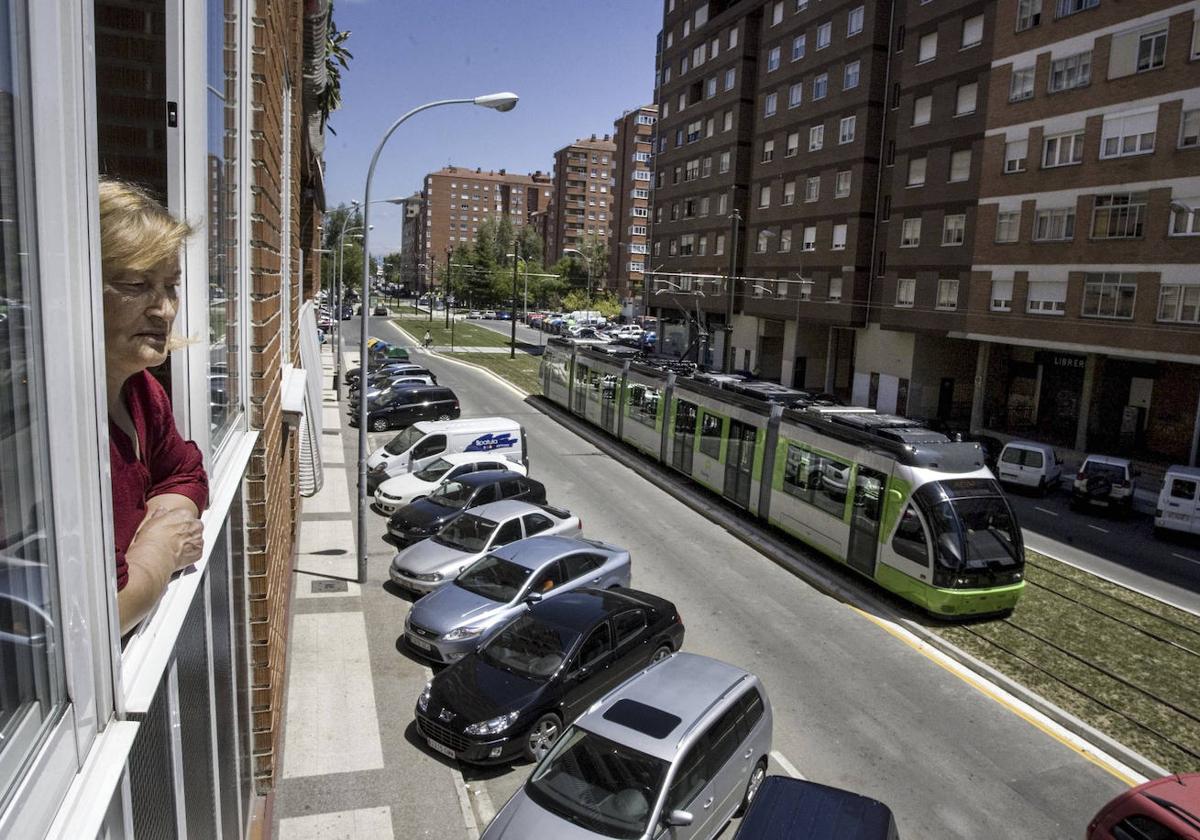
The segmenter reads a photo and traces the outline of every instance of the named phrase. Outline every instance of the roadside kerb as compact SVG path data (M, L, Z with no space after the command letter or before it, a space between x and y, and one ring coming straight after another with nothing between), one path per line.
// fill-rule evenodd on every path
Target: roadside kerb
M526 397L527 402L689 507L707 516L750 547L811 585L851 606L856 606L889 621L1040 713L1094 748L1147 778L1169 775L1169 771L1066 711L916 622L902 616L890 606L867 591L852 588L824 570L813 566L813 561L777 536L748 523L721 504L705 498L700 491L679 484L665 468L626 448L622 443L603 434L542 397L533 397L487 368L446 355L433 353L447 360L483 371ZM413 337L397 325L406 336Z

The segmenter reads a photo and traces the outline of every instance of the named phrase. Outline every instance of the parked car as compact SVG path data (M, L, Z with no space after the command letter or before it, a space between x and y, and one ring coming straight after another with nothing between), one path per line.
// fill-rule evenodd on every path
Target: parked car
M497 318L497 312L494 310L485 310L482 314L483 319L489 320L493 320Z
M381 304L375 306L372 314L375 316L388 316L388 310L386 306Z
M495 317L499 320L512 320L511 310L498 310Z
M418 385L406 385L399 389L389 391L373 403L368 400L367 427L376 432L407 427L420 420L450 420L460 416L460 406L458 398L451 389L440 386ZM350 413L350 426L356 427L358 422L358 411Z
M432 749L454 759L485 765L521 758L537 762L547 754L567 724L615 686L653 662L661 661L681 647L685 630L674 603L637 590L581 588L533 604L474 651L441 672L428 683L415 705L418 730Z
M450 584L418 600L408 614L405 624L405 639L411 647L425 657L442 662L456 662L473 651L511 620L534 604L582 587L605 589L618 586L629 587L631 580L631 559L627 550L598 541L552 536L537 536L502 547L490 553L465 570Z
M481 840L540 838L713 838L736 813L750 804L765 776L772 735L772 716L766 694L756 676L735 666L695 654L677 653L646 668L598 701L572 724L485 830Z
M1072 509L1079 510L1092 506L1119 511L1124 514L1132 513L1136 483L1136 477L1140 474L1128 459L1099 455L1087 455L1081 465L1073 482L1071 503Z
M395 373L381 377L373 377L368 383L366 398L369 404L375 404L389 393L410 387L415 384L436 385L431 375L413 372ZM353 388L348 395L348 403L352 409L356 409L363 396L362 388Z
M804 780L780 776L768 776L759 787L732 840L794 840L801 837L805 840L900 840L892 810L881 802L849 791Z
M504 499L516 499L542 504L546 502L545 488L541 483L510 470L493 470L471 473L443 483L432 493L403 507L389 518L385 540L397 548L404 548L434 535L466 510Z
M1103 807L1088 825L1085 840L1200 840L1200 773L1174 775L1149 781L1120 793Z
M438 458L424 468L414 473L406 473L383 481L374 491L374 511L389 516L418 498L432 492L443 482L469 473L490 470L510 470L526 476L527 470L523 465L486 452L460 452L446 455Z
M1056 486L1061 482L1063 461L1056 451L1050 445L1038 442L1020 440L1007 443L1000 452L997 477L1001 483L1035 489L1040 493L1044 493L1051 487Z
M429 378L433 383L437 383L436 376L429 370L421 365L405 362L396 362L384 365L379 368L372 368L368 378L368 390L379 389L388 383L398 378L406 376L420 376ZM361 379L356 377L353 383L347 385L351 398L361 388Z
M1155 514L1155 536L1163 536L1164 531L1169 530L1189 534L1200 534L1200 467L1173 465L1165 473L1163 485L1158 498Z
M458 574L491 551L519 540L540 534L580 537L582 525L579 517L564 509L514 500L503 500L479 506L454 519L430 538L422 540L398 552L393 558L389 573L391 581L402 588L423 595L441 587L453 580Z
M462 452L488 454L527 466L529 462L524 429L520 423L506 417L484 417L441 422L420 422L402 432L368 455L368 492L373 495L382 482L389 478L421 470L443 455Z
M482 312L478 310L470 310L466 317L469 319L482 319Z

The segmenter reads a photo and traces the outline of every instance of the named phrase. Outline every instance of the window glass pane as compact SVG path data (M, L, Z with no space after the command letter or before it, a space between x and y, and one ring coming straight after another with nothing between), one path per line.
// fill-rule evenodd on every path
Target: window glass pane
M240 410L238 294L237 279L239 272L239 207L238 156L239 142L238 106L239 84L238 5L236 0L208 0L207 71L207 145L209 319L210 369L209 377L210 419L214 452L227 434Z
M23 17L23 3L0 2L0 220L0 377L0 802L66 702L58 636L57 595L55 584L47 452L44 367L39 350L42 338L35 258L38 245L32 236L31 174L26 167L33 156L28 136L17 128L28 125L25 83L28 71L22 66L11 27L14 17Z

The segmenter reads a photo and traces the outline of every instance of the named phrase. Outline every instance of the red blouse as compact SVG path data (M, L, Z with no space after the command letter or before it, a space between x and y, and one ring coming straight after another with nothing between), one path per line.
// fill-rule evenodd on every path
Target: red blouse
M147 512L147 501L154 496L171 493L187 496L202 512L207 504L208 484L201 452L195 443L183 439L177 430L168 396L160 383L147 371L142 371L125 381L123 396L138 437L141 461L128 435L110 420L110 456L118 590L123 589L128 581L127 549Z

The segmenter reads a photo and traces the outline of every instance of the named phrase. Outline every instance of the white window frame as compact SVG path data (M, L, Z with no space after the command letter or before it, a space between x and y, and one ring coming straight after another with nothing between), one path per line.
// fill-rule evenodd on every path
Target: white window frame
M852 189L852 170L837 171L836 176L834 198L844 198L849 196Z
M920 246L922 220L920 216L905 218L902 220L901 231L900 248L915 248Z
M915 278L897 278L894 308L913 308L915 300L916 282Z
M1033 233L1033 242L1046 242L1073 241L1075 233L1076 220L1076 209L1073 205L1069 207L1049 208L1036 209ZM1043 219L1048 231L1060 231L1060 235L1055 236L1045 235L1039 236L1039 230L1042 226Z
M811 126L809 132L809 151L816 151L823 148L824 130L824 123L819 125Z
M1167 283L1161 285L1158 304L1156 311L1156 321L1171 323L1200 324L1200 284ZM1167 296L1175 296L1175 301L1168 303ZM1164 312L1169 307L1171 312ZM1189 315L1187 309L1191 310Z
M978 82L972 82L957 87L955 116L964 116L974 114L977 108L978 88Z
M843 90L850 90L858 87L861 79L861 63L858 59L845 63L843 73Z
M995 312L1010 312L1012 303L1013 282L1011 278L993 278L991 282L991 290L989 300L989 310Z
M1137 284L1136 274L1119 272L1087 272L1084 279L1084 293L1081 300L1080 313L1082 318L1109 320L1131 320L1135 317L1137 300ZM1094 287L1098 287L1102 296L1108 288L1116 291L1113 298L1114 308L1112 314L1104 314L1098 309L1094 313L1087 310L1089 291ZM1121 291L1132 288L1134 294L1130 300L1128 314L1119 314L1118 310L1123 298Z
M994 241L999 244L1013 243L1019 241L1020 225L1020 218L1021 214L1019 210L1000 210L997 214L997 223Z
M965 232L966 222L966 214L946 214L943 219L943 228L941 246L946 247L953 247L965 244L966 238Z
M803 232L802 247L802 251L816 251L816 226L806 226Z
M1047 89L1049 93L1054 93L1089 86L1091 77L1092 49L1079 53L1052 60L1047 82Z
M936 30L921 36L918 43L918 56L917 63L918 65L927 63L936 59L938 34Z
M1080 165L1083 160L1084 131L1080 130L1071 132L1044 137L1042 149L1041 168L1046 169L1067 166ZM1068 148L1065 160L1063 156L1064 147ZM1053 162L1051 162L1051 150L1053 146Z
M1004 174L1010 174L1023 172L1027 169L1028 151L1028 138L1024 139L1005 142ZM1018 149L1023 153L1018 155Z
M953 183L960 183L969 181L972 161L972 149L960 150L962 149L951 152L950 168L948 178L948 182ZM961 163L965 158L965 169ZM956 178L956 168L957 166L958 172Z
M1065 316L1065 304L1068 288L1067 281L1050 280L1046 281L1039 281L1031 279L1028 284L1026 298L1026 313L1038 315Z
M832 24L829 20L818 26L817 31L815 49L821 50L830 46L832 38Z
M932 95L926 95L914 99L913 108L913 115L911 125L914 127L926 125L931 121L932 105Z
M1036 70L1034 66L1017 69L1013 69L1010 77L1009 102L1023 101L1033 97L1036 80Z
M908 162L908 169L906 183L906 188L915 188L924 186L927 179L927 158L923 157L919 158L910 158ZM914 179L916 170L920 171L919 181Z
M847 245L848 227L848 223L838 223L833 226L831 245L831 250L845 250Z
M847 17L847 37L851 37L859 34L863 31L865 15L865 6L861 5L850 10Z
M839 145L849 144L854 141L856 133L856 115L852 115L841 118L839 122Z
M956 278L938 278L935 302L935 309L939 311L956 311L958 307L958 298L960 287L960 281Z
M963 20L961 45L960 49L970 49L982 43L984 26L984 15L980 14Z
M1157 134L1157 107L1151 109L1128 113L1105 116L1102 123L1102 132L1099 156L1100 160L1154 153ZM1138 130L1149 127L1149 131Z
M819 199L821 176L816 174L815 176L807 176L805 180L805 195L804 199L805 203L817 202Z

